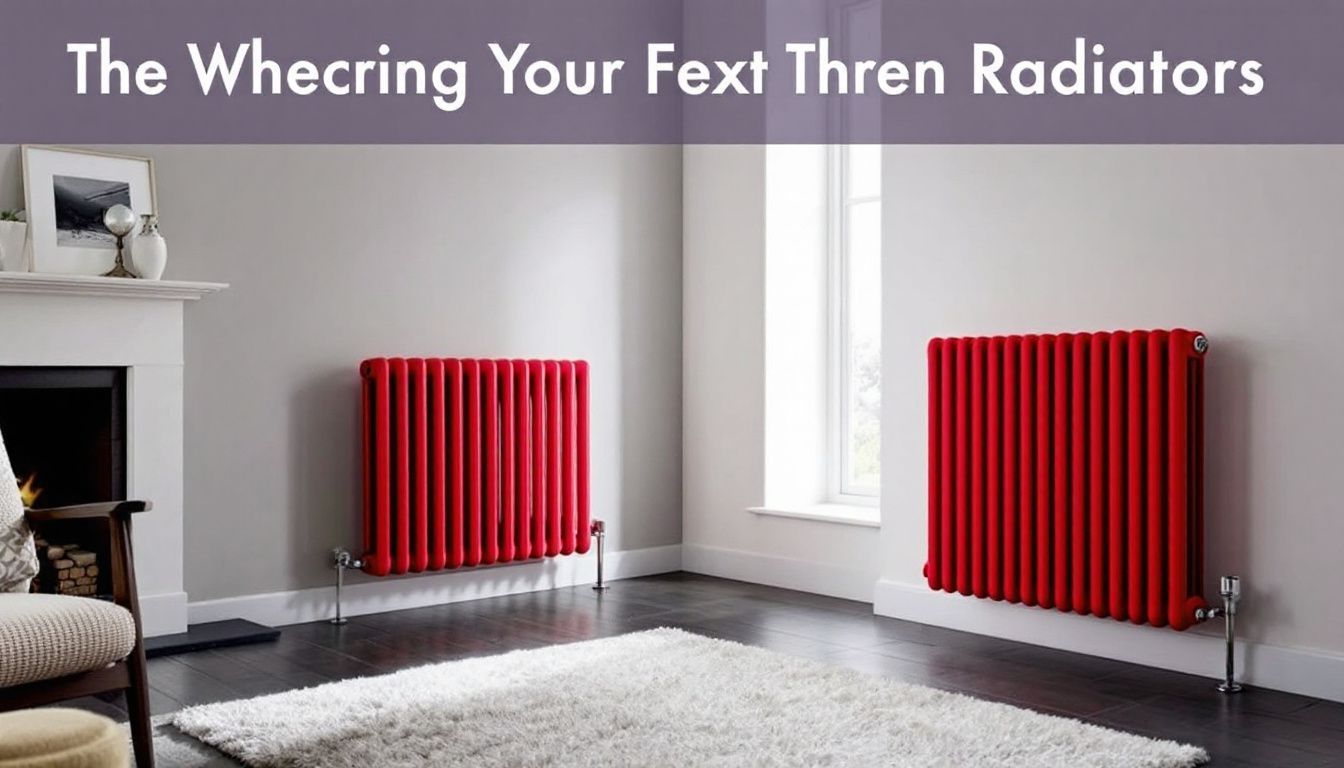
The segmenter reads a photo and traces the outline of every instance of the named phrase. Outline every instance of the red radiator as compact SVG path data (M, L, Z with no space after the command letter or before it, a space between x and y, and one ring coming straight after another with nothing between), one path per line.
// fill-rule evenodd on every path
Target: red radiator
M502 563L587 552L590 544L588 466L588 364L582 361L427 358L376 358L363 361L364 571L377 576Z
M927 582L934 589L1178 629L1189 627L1203 606L1203 355L1208 342L1195 331L1174 330L943 339L931 340L928 350L929 406L929 485Z

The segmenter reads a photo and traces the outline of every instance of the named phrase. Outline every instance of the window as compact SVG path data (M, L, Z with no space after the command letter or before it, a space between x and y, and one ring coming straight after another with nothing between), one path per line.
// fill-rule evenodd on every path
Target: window
M879 141L882 99L832 99L825 114L830 140L823 144L768 144L764 149L764 389L763 481L760 505L749 508L752 512L880 528L878 494L880 481L881 271L881 147L856 142ZM827 0L833 59L848 61L878 60L882 51L881 0Z
M838 502L874 502L880 486L881 330L881 147L876 145L838 145L831 151L830 260L831 383L830 388L831 494Z

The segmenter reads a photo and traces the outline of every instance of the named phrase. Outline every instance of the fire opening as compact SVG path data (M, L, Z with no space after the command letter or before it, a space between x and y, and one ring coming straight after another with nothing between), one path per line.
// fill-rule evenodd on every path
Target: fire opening
M36 485L36 472L30 473L27 477L18 481L18 487L24 508L32 508L37 499L41 496L43 489Z

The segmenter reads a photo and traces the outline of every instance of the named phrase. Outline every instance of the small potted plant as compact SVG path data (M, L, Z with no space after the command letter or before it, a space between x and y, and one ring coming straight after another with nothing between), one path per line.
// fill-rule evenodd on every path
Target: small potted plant
M28 261L26 245L28 227L23 211L0 210L0 271L28 271Z

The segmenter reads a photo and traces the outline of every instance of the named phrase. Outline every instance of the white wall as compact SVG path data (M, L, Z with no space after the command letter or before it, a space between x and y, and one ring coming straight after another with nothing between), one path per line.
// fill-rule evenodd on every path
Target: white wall
M877 529L753 514L747 508L763 505L766 493L766 330L766 148L758 146L689 146L684 149L683 182L684 247L683 256L683 556L686 569L869 601L880 567Z
M580 357L592 363L592 500L594 516L607 519L610 549L629 551L680 543L681 154L679 147L160 146L118 148L156 157L163 229L171 252L166 277L231 282L232 288L186 309L186 450L185 520L187 589L192 602L328 586L330 547L359 545L358 361L371 355ZM22 206L18 148L0 146L0 207ZM406 590L429 591L442 577L425 577Z
M1218 673L1219 651L1207 624L1184 635L931 592L924 583L926 492L925 344L930 336L1184 326L1206 331L1213 345L1207 360L1207 596L1216 598L1218 574L1241 574L1245 598L1239 629L1249 641L1246 675L1253 681L1344 699L1344 610L1335 593L1344 581L1344 561L1338 554L1344 531L1337 490L1344 417L1337 395L1344 387L1344 261L1339 256L1344 237L1344 149L1333 147L888 147L884 159L884 382L881 612L1172 667Z

